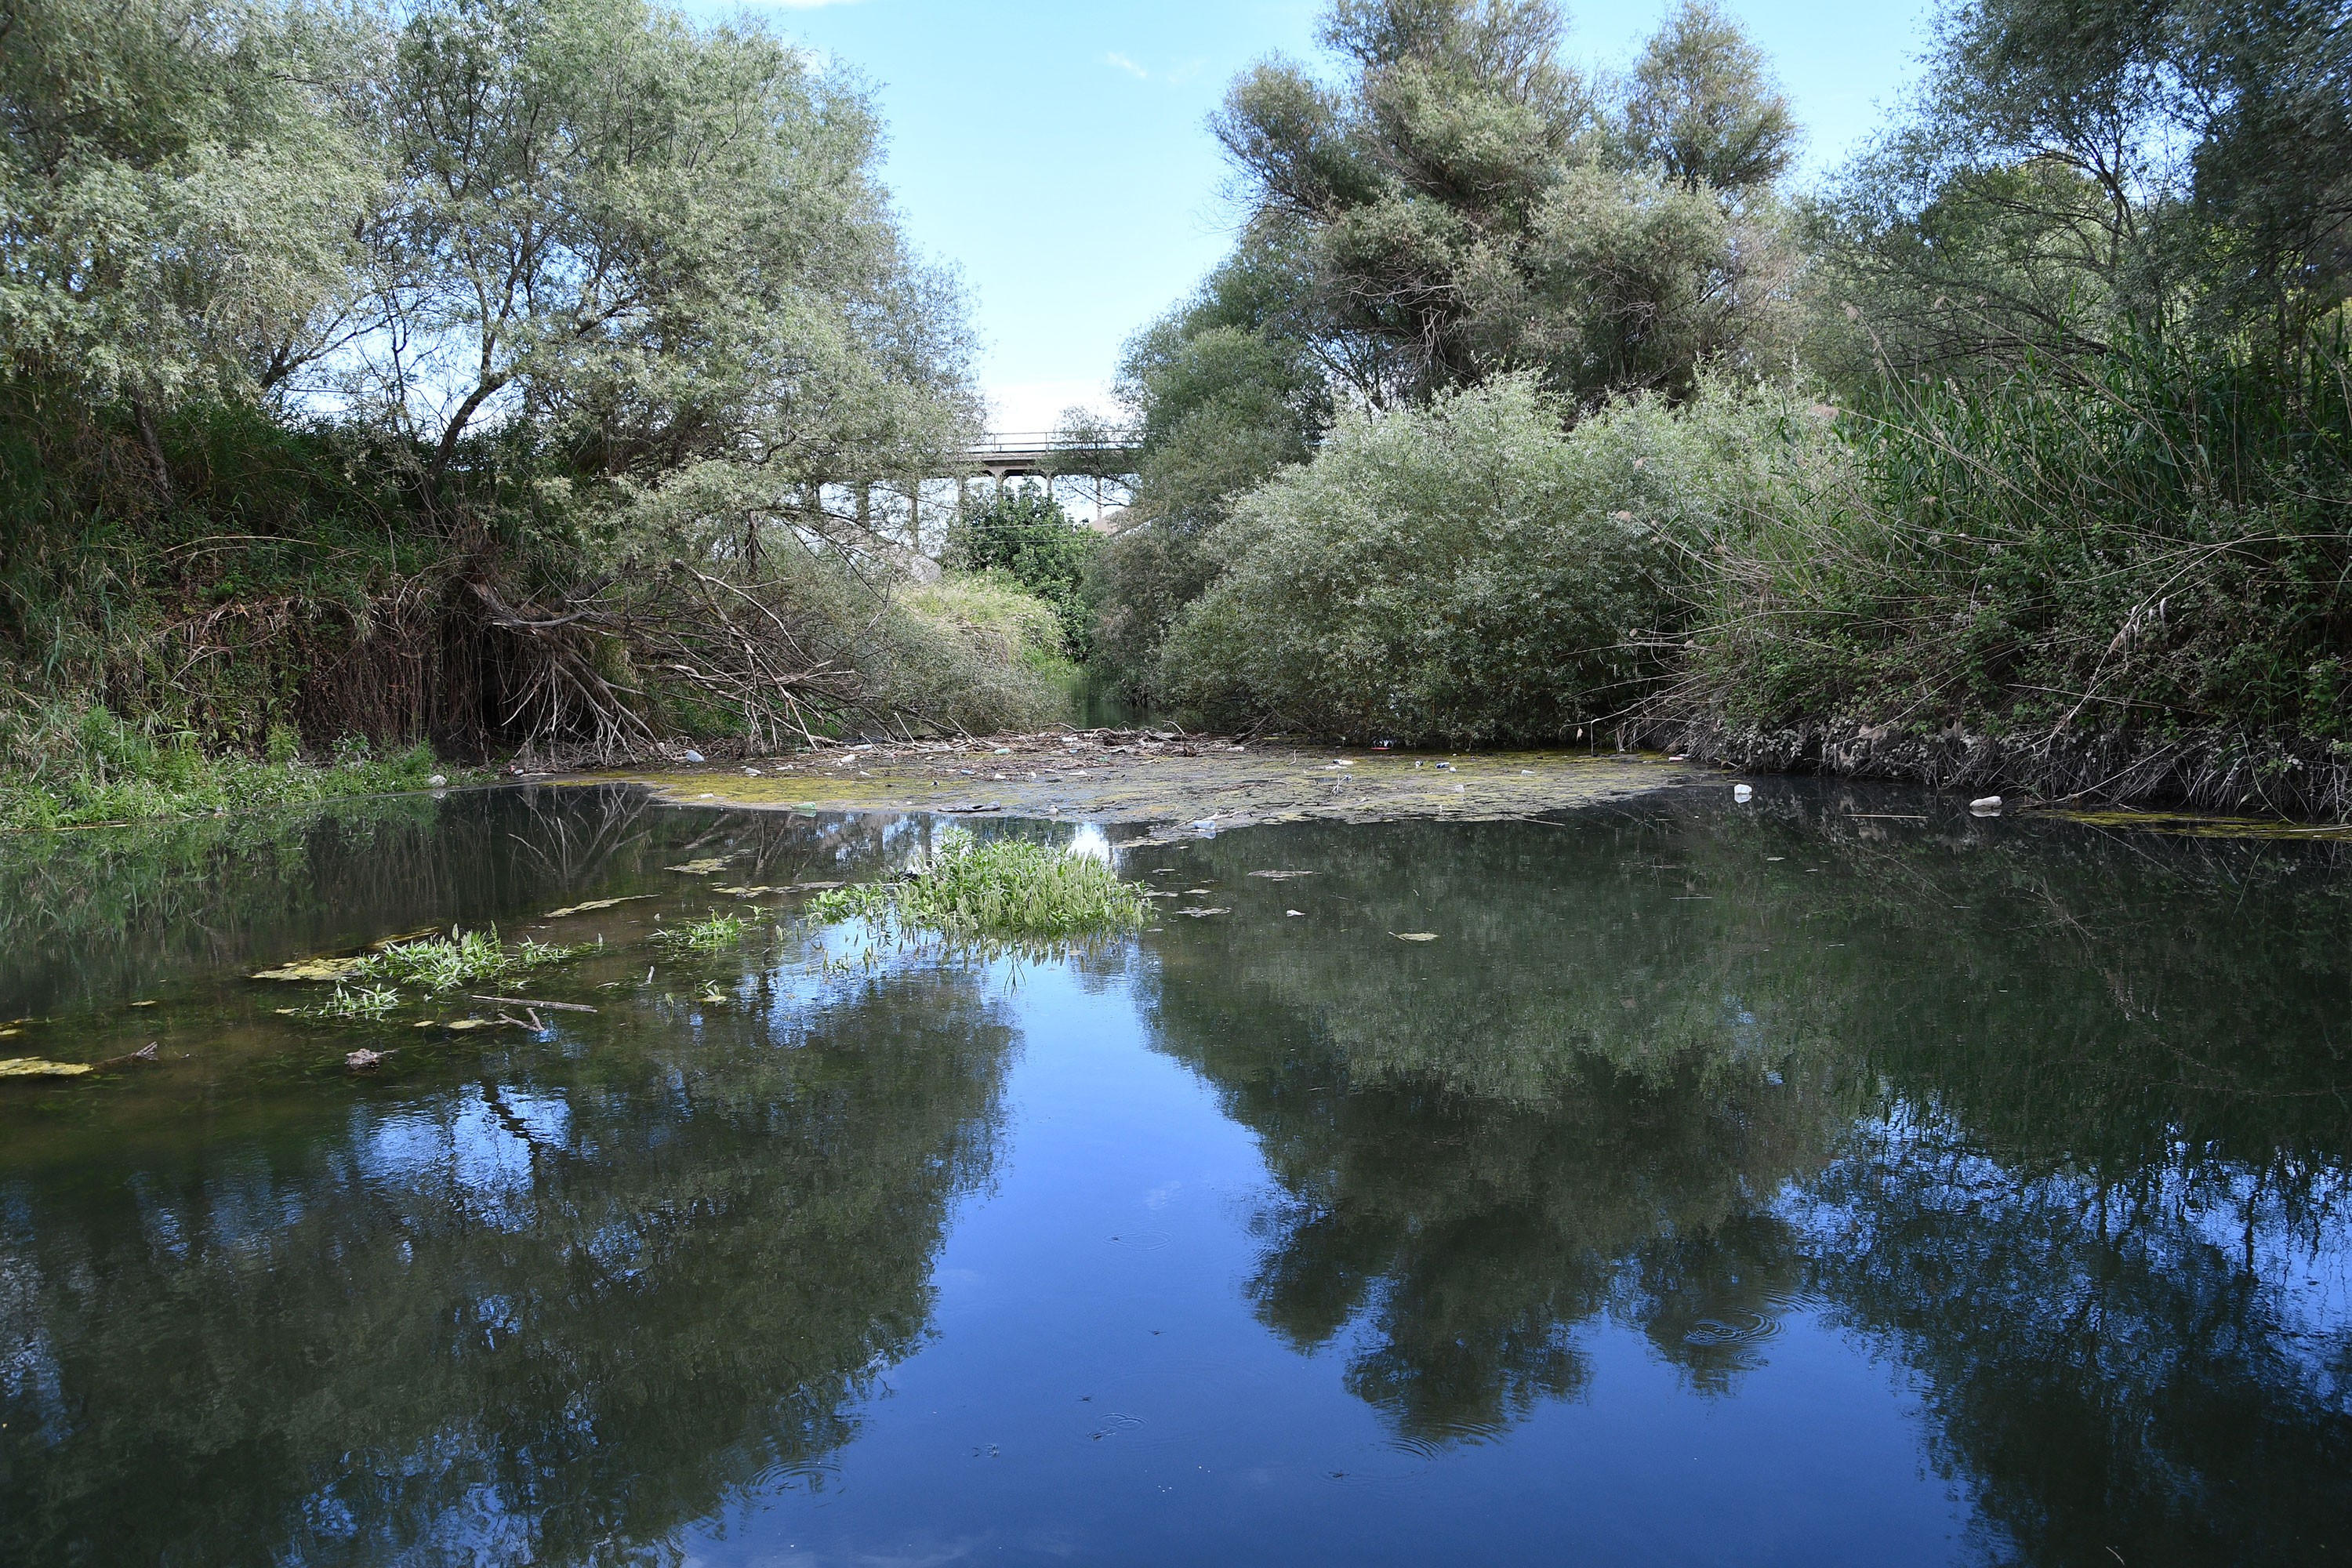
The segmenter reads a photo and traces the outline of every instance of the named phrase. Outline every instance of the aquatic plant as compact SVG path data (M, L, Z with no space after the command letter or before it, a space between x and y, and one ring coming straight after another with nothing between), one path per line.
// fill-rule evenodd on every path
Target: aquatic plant
M362 987L353 991L338 984L331 997L308 1010L311 1016L331 1020L348 1021L380 1019L390 1014L402 1000L397 991L389 987Z
M510 951L500 945L495 929L466 931L453 927L449 937L436 936L395 943L362 961L350 972L352 979L373 979L420 985L431 991L442 992L574 958L593 950L595 944L562 945L543 943L528 939Z
M740 943L752 923L742 916L714 911L704 919L667 927L656 934L655 942L680 952L717 952Z
M946 832L930 864L903 880L861 884L818 895L807 907L810 918L822 921L864 918L902 929L935 931L953 938L985 941L1061 940L1139 929L1148 906L1139 889L1119 879L1107 864L1021 838L982 843L961 828Z

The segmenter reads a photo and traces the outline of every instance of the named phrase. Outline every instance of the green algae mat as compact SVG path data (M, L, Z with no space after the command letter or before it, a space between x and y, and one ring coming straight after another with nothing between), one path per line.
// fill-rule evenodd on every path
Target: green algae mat
M1306 747L1127 730L995 737L987 741L877 744L684 770L622 772L580 782L635 781L674 802L779 810L914 812L1156 826L1172 834L1306 820L1373 822L1421 818L1488 822L1611 801L1714 777L1712 773L1664 756L1551 752L1455 754Z

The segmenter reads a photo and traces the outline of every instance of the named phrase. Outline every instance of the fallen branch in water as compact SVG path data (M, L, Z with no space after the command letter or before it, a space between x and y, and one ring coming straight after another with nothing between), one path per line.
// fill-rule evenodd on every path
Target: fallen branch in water
M480 1003L503 1005L519 1005L530 1009L543 1008L551 1010L595 1014L599 1009L589 1005L551 1001L541 1001L503 996L470 994L467 999Z

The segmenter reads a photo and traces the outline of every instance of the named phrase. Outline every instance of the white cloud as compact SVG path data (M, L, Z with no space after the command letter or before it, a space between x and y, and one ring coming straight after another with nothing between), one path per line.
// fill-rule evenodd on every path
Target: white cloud
M1116 52L1109 52L1101 57L1100 62L1130 74L1139 79L1150 80L1150 73L1140 65L1125 56Z

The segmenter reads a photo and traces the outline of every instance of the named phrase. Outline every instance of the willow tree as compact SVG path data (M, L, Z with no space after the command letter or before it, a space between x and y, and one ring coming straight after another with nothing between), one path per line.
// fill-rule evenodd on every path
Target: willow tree
M381 195L383 170L371 159L356 86L368 73L371 30L323 8L265 0L0 0L0 372L18 393L73 402L125 400L134 408L160 483L169 485L154 420L168 408L189 400L259 398L330 349L352 287L354 219Z
M9 351L0 391L0 533L42 533L33 581L0 596L0 653L23 656L133 704L181 705L144 677L152 643L177 638L180 667L241 668L246 689L305 691L311 730L638 743L686 725L774 731L880 706L886 665L965 668L875 593L897 574L842 486L928 471L976 418L967 327L952 279L910 252L877 174L879 125L863 87L751 20L706 26L639 0L429 0L333 12L301 1L0 0L0 315ZM262 578L286 613L238 620L237 642L178 615ZM139 520L105 562L73 543L98 513ZM268 628L325 615L339 627L290 653ZM135 426L148 480L125 490L116 437ZM255 736L251 714L188 718L173 722ZM72 410L71 429L25 409L42 396ZM103 584L119 603L83 608L81 584ZM38 600L50 631L5 624Z
M1646 389L1687 396L1707 360L1778 363L1786 346L1793 264L1770 186L1785 167L1793 128L1751 45L1716 12L1693 5L1670 17L1622 96L1596 90L1562 60L1565 18L1548 0L1342 0L1327 16L1322 39L1340 67L1337 81L1281 60L1264 63L1234 83L1214 127L1240 176L1253 224L1297 230L1314 286L1306 331L1348 391L1375 406L1412 401L1504 371L1538 370L1549 386L1589 406L1612 394Z
M2335 0L1953 0L1938 17L1927 86L1846 173L1829 208L1832 278L1878 353L1898 366L1955 366L2033 355L2096 359L2123 344L2171 341L2255 347L2285 359L2352 294L2352 29Z

